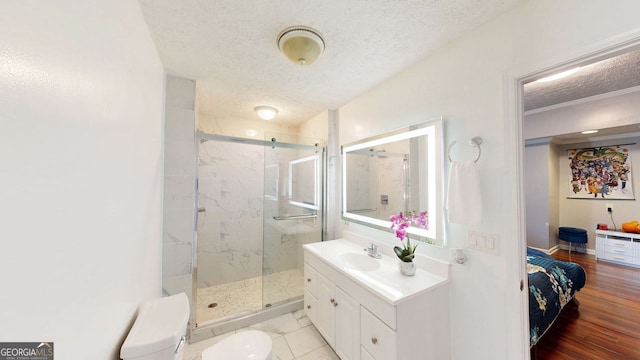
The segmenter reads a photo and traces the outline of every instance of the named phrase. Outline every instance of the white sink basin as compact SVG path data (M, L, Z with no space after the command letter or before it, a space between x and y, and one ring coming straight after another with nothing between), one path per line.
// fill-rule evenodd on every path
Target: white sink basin
M366 244L358 243L343 239L334 240L307 244L303 246L305 253L305 261L318 268L328 266L338 271L378 296L385 301L394 306L416 295L448 283L448 264L441 265L445 270L441 272L443 276L418 267L415 276L403 276L398 269L398 257L382 254L382 259L376 259L368 256L366 252L362 250ZM438 262L438 260L429 260L425 258L420 261L429 262Z
M337 255L337 260L342 263L341 265L345 267L352 268L357 270L366 271L372 271L376 270L380 268L380 260L371 257L364 253L345 252Z

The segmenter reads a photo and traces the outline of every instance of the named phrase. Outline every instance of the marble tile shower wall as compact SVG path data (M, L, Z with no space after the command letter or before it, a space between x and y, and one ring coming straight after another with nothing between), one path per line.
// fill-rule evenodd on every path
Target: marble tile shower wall
M263 238L263 201L264 153L263 147L259 146L212 141L208 141L200 144L198 171L199 195L199 207L206 210L198 215L198 287L207 287L262 275Z
M194 228L194 205L195 157L194 150L195 116L194 106L195 94L195 85L193 81L167 75L166 80L165 123L164 195L163 224L163 291L165 295L184 292L191 298L192 247Z
M295 152L284 149L269 149L261 146L211 141L200 144L198 169L199 195L199 207L206 209L198 215L198 288L208 287L301 267L303 263L300 242L310 241L309 229L317 229L303 222L292 220L277 221L272 217L289 213L288 196L288 164L295 156ZM265 179L265 162L267 171Z

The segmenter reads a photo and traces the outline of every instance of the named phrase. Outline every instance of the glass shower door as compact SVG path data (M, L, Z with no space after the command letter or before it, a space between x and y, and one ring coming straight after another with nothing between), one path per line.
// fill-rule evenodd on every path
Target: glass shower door
M197 293L196 322L200 325L209 321L219 321L248 314L262 309L262 233L263 171L264 167L263 160L264 147L262 143L243 142L232 138L209 135L200 135L205 138L200 141L198 154L198 197L196 279Z
M274 146L265 148L264 186L263 247L263 306L268 307L303 297L303 244L322 241L323 231L322 207L323 203L323 174L324 148L317 146L282 144L274 142Z

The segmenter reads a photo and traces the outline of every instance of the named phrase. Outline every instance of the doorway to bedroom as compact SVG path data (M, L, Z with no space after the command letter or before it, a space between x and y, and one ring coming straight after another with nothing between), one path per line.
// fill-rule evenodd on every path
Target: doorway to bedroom
M640 166L640 111L636 104L640 103L640 49L637 41L607 49L524 80L519 88L523 101L522 124L524 204L526 215L526 246L537 248L563 261L567 260L581 264L587 270L587 285L577 296L581 303L579 309L563 310L562 315L548 333L560 331L562 336L543 336L537 346L540 358L562 357L570 352L578 358L594 354L594 348L603 353L602 358L635 358L640 356L636 345L640 340L621 331L622 327L613 319L632 308L640 308L636 297L619 296L620 292L608 293L602 289L615 289L625 284L632 287L631 293L639 292L640 269L604 264L595 261L595 224L608 224L609 229L618 228L634 214L640 214L640 204L635 199L637 192L627 199L614 198L612 190L597 194L596 200L592 196L576 197L575 170L570 165L572 151L577 149L626 148L629 182L635 186ZM583 228L588 232L587 253L568 256L569 243L558 241L558 228L564 226ZM535 81L551 74L561 73L572 69L573 74L562 79L544 82ZM589 191L586 177L583 184L578 174L578 190ZM622 180L619 175L610 185L622 188ZM582 134L587 130L598 130L598 133ZM608 307L602 307L603 298L607 299ZM580 329L591 329L588 334ZM606 211L612 205L613 211Z

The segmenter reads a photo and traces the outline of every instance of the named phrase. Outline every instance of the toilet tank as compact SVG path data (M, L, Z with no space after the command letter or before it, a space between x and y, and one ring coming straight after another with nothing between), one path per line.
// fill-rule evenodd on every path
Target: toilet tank
M142 308L121 348L120 355L123 360L183 360L183 349L186 344L186 330L189 317L189 303L185 292L171 296L152 300L145 303Z

